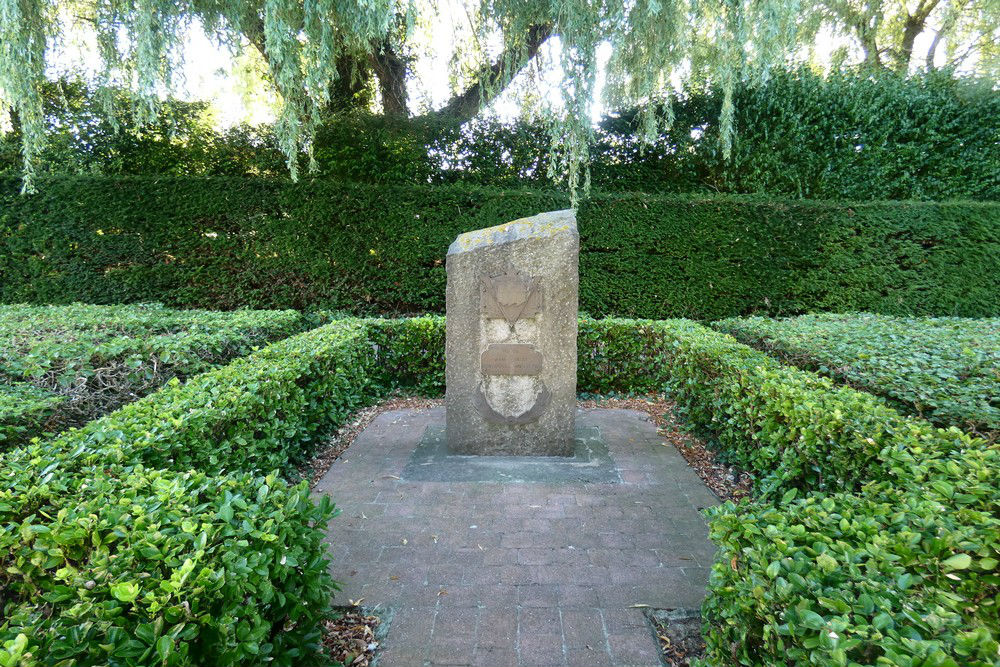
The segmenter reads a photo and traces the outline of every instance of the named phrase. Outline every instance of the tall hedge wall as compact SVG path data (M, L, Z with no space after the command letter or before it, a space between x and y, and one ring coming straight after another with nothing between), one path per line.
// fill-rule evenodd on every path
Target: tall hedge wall
M386 186L251 179L66 177L44 181L37 195L21 196L17 180L0 180L0 302L105 303L156 301L178 307L339 309L359 313L443 312L446 249L457 233L568 205L565 195L549 191L502 190L464 186ZM987 316L1000 314L1000 204L984 203L760 201L742 198L692 198L650 195L596 194L581 206L581 310L594 315L711 319L755 313L778 315L827 310L929 315Z

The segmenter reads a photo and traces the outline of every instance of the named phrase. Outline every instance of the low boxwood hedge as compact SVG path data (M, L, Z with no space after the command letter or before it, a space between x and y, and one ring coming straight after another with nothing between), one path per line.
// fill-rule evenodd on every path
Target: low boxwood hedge
M905 484L911 478L913 460L985 447L985 443L954 428L940 429L923 420L901 415L875 396L838 385L811 372L789 367L725 335L689 321L583 320L582 321L579 351L581 385L589 391L647 391L668 388L689 422L711 433L728 459L757 475L759 493L765 496L792 488L835 491L854 490L869 480L892 477Z
M172 381L161 390L79 429L0 454L0 647L0 664L130 664L302 664L317 660L318 622L328 610L333 587L321 542L323 529L333 510L328 503L313 505L305 482L294 486L268 470L288 471L309 452L315 440L356 409L374 400L385 391L365 322L342 320L290 338L184 383Z
M85 423L157 389L172 378L185 379L250 352L258 347L301 331L309 326L310 320L297 311L238 311L228 312L171 310L155 304L103 306L75 304L66 306L0 305L0 447L23 443L45 431L54 432ZM44 395L54 395L62 400L33 401L17 407L17 414L6 416L3 386L23 383L30 383ZM32 408L38 411L29 419L22 419L22 414Z
M305 485L291 486L266 470L284 469L309 453L318 436L356 409L399 385L439 394L443 386L443 317L408 320L341 320L292 338L182 384L175 383L78 431L0 455L0 588L3 592L0 663L109 663L288 664L314 658L316 631L332 589L319 536L331 509L311 505ZM719 333L687 321L583 320L579 324L579 390L587 393L669 391L691 423L712 433L723 452L758 477L756 500L721 505L712 512L712 536L720 547L704 609L711 664L956 665L991 666L997 661L1000 522L1000 447L902 415L872 397L780 363Z
M0 665L197 665L312 664L319 638L319 619L328 607L333 588L324 556L323 529L334 510L328 500L314 505L305 482L293 487L275 476L234 475L210 476L196 471L180 472L115 463L87 466L61 490L60 497L22 517L4 517L0 543L1 584L4 590L0 644L12 642L6 653L0 648Z
M668 391L691 424L711 436L723 455L755 474L758 494L753 502L725 503L712 512L712 536L719 548L704 609L710 665L818 664L823 665L983 666L997 664L1000 629L996 599L1000 586L1000 448L953 429L942 429L894 411L879 398L841 386L812 373L785 366L727 336L689 321L581 320L578 338L578 391L597 394ZM380 339L399 377L419 378L423 388L443 391L443 318L422 318L411 329L405 321L382 321Z
M816 493L781 504L754 502L737 505L728 503L712 511L710 537L719 547L710 577L710 589L703 608L710 665L852 665L962 667L992 667L998 663L997 574L1000 526L994 513L965 505L956 496L944 499L924 491L885 487L856 493ZM996 509L996 475L993 479L992 504ZM938 478L938 486L951 483Z

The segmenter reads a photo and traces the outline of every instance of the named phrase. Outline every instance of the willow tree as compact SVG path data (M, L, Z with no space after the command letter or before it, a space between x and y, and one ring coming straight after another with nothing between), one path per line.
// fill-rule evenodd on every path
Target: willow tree
M902 74L919 67L930 70L942 67L961 67L971 59L978 59L975 70L979 73L995 76L1000 69L1000 0L825 0L818 7L824 19L835 31L848 36L861 48L864 65L880 69L890 69ZM926 47L922 52L917 49L917 40L927 35Z
M133 90L133 113L140 119L154 119L163 93L171 90L183 56L182 43L187 31L199 27L232 49L255 48L263 55L281 102L275 128L294 178L301 153L308 153L322 112L340 95L356 93L367 75L376 77L383 110L402 115L410 113L406 97L406 37L422 15L437 11L435 3L418 4L413 0L0 0L0 123L8 127L13 113L21 130L25 185L28 189L45 136L41 93L48 65L68 16L85 17L98 37L100 66L97 86ZM540 56L544 42L558 39L558 48L548 49L564 78L555 99L544 100L544 110L551 120L552 168L565 176L573 193L584 183L598 70L598 48L603 42L612 45L603 102L612 109L667 99L667 104L650 104L642 121L643 135L651 139L671 120L669 99L677 82L693 75L711 81L725 92L719 123L725 152L733 131L732 91L738 80L749 75L763 78L793 50L803 36L816 32L822 16L805 0L471 0L479 3L468 8L468 27L452 77L455 95L439 112L467 120L504 89L528 62ZM117 112L109 103L109 118Z

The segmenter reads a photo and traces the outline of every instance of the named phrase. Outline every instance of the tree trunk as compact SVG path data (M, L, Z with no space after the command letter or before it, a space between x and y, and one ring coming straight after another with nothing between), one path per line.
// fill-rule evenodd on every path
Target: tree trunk
M387 38L370 56L373 71L377 77L382 100L383 113L387 116L404 117L409 116L408 95L406 85L407 66L405 60L398 55L392 48Z
M918 35L923 31L925 20L911 15L905 22L899 52L897 56L895 69L898 73L905 74L907 73L912 56L915 41Z
M447 116L464 123L473 118L502 92L516 75L537 55L541 47L551 35L552 26L548 24L537 24L530 27L523 46L513 47L500 56L497 61L481 69L474 83L463 92L452 98L436 115Z
M367 64L344 56L337 64L341 77L331 89L331 106L335 110L344 108L345 103L354 108L365 106L371 101L364 94L372 73L376 77L382 101L383 112L386 116L405 117L409 115L408 95L406 84L408 69L406 61L392 47L387 37L381 44L373 45ZM537 55L541 47L551 35L552 24L537 24L530 26L523 42L506 50L494 63L483 65L469 88L455 95L441 110L426 115L447 117L463 122L470 120L503 91L514 77ZM270 65L265 46L263 20L255 13L250 13L236 24L242 25L242 32Z

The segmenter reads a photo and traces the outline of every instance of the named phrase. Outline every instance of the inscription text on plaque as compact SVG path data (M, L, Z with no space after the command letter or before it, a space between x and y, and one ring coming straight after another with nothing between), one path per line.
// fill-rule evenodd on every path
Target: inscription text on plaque
M509 375L538 376L542 371L543 356L531 344L517 344L495 343L489 345L487 349L482 353L481 360L482 373L489 375Z

